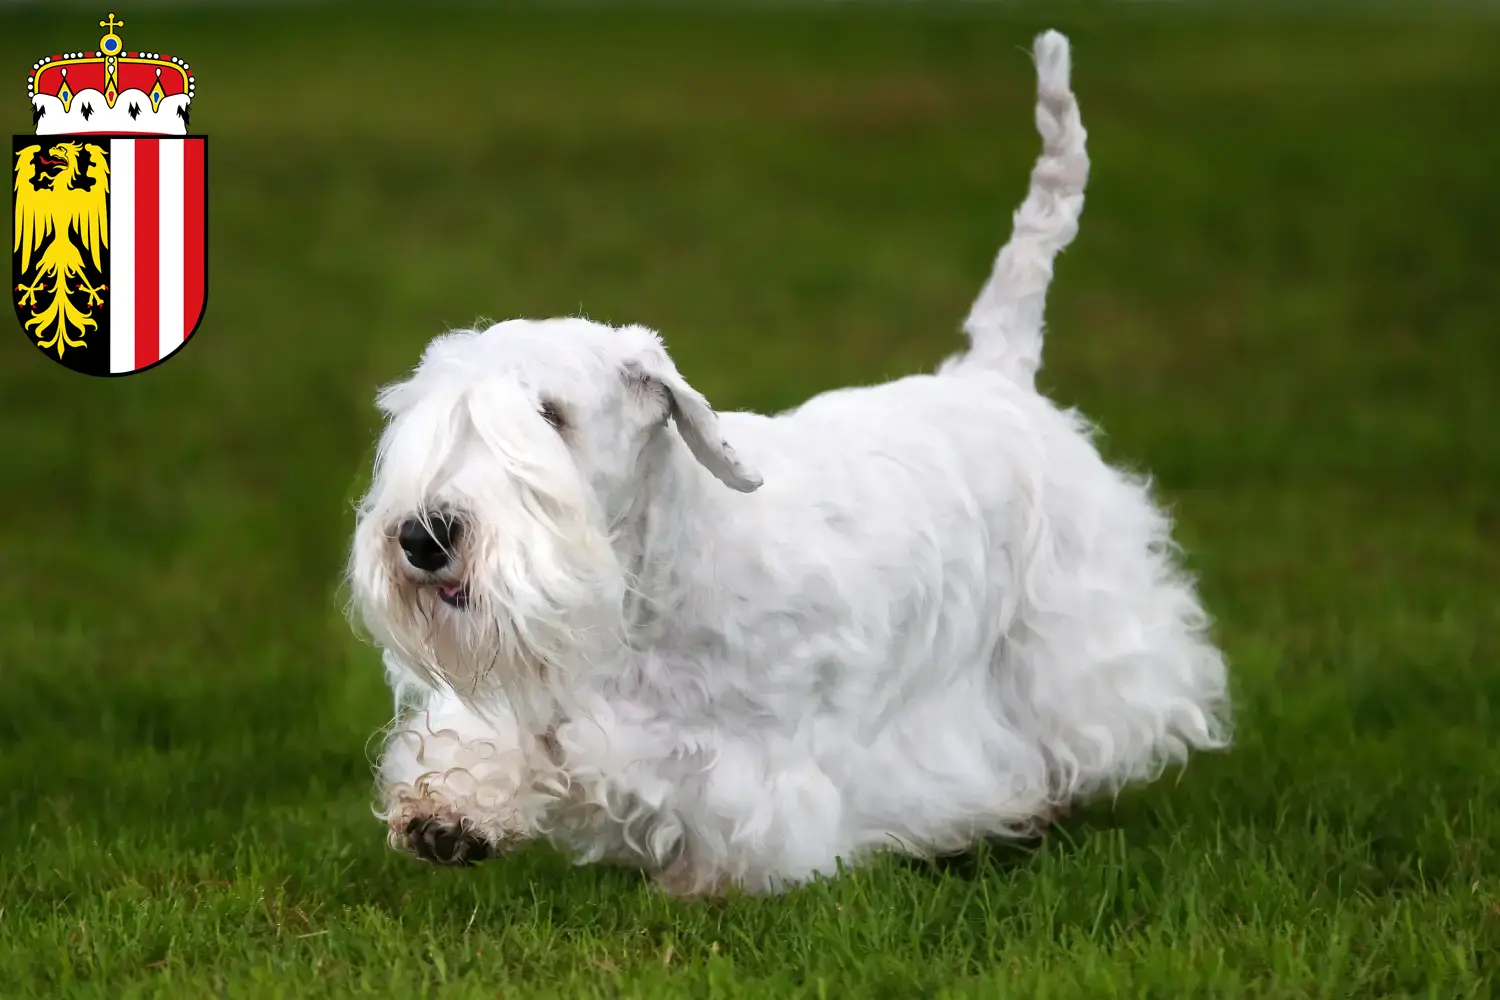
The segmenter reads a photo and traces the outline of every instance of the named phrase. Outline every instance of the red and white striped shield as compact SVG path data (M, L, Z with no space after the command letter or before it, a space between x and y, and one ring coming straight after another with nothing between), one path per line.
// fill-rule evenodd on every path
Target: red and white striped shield
M206 200L207 138L202 136L115 136L91 134L15 136L13 299L26 336L49 357L78 372L113 377L146 370L174 355L199 326L205 310L207 285Z

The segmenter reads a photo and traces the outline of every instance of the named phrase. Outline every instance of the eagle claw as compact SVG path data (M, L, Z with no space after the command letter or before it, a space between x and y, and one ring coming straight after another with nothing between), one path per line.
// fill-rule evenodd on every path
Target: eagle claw
M29 305L36 305L36 296L39 291L45 290L43 277L38 275L37 280L30 285L18 284L15 290L24 293L19 301L18 305L22 307Z
M102 285L97 288L91 285L85 277L80 276L76 291L87 293L88 299L85 307L102 306L103 303L99 293L103 291L107 290L107 285Z

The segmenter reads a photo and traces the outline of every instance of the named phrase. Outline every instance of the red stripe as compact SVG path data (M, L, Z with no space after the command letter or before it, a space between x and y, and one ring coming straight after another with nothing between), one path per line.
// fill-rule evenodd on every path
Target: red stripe
M204 142L197 139L184 139L184 228L184 340L191 335L200 317L204 302L205 236L204 232L205 212L204 185L205 179Z
M160 223L159 200L159 139L135 140L136 160L136 262L135 285L136 306L135 327L135 363L138 370L159 361L159 320L158 311L160 286L159 265Z

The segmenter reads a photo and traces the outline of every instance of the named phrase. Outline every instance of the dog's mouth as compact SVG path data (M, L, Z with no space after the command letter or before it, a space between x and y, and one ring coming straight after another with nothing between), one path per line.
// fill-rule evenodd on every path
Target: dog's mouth
M440 599L446 604L459 610L466 609L469 605L469 593L467 587L462 584L439 585L437 589Z

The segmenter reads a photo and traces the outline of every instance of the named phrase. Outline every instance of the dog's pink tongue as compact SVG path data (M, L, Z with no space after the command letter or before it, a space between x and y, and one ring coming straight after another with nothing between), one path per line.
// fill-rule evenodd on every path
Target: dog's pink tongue
M462 585L458 584L445 585L440 588L440 592L442 596L450 598L456 598L460 593L462 589Z

